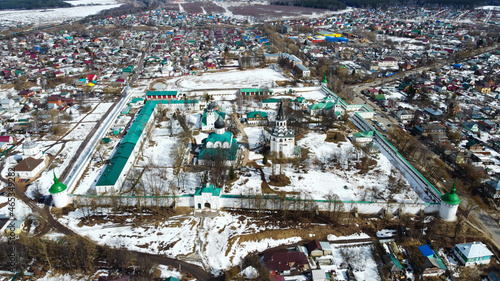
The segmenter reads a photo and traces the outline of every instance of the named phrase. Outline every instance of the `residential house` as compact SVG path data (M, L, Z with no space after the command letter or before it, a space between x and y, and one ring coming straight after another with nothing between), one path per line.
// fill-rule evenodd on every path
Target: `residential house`
M471 151L474 152L479 152L483 151L483 147L476 139L472 139L466 143L466 148Z
M491 274L488 274L487 279L489 281L500 281L500 273L492 271L492 272L489 273Z
M468 266L482 264L489 264L493 255L493 254L486 246L486 245L481 242L472 242L470 243L456 244L454 248L453 247L453 252L455 255L464 266Z
M398 119L399 120L404 124L406 124L414 118L414 114L410 111L406 109L401 109L403 110L398 110L395 114Z
M73 98L69 98L63 97L60 95L52 95L48 97L47 98L47 108L52 109L57 108L61 106L71 105L73 102Z
M479 128L477 123L473 122L465 121L462 123L462 127L471 132L475 133L479 132Z
M316 257L323 256L323 251L320 244L318 240L314 240L309 243L306 245L308 252L311 257Z
M18 96L26 98L30 97L35 95L35 92L32 90L25 90L27 89L20 91L18 94Z
M491 181L486 184L485 189L486 192L490 197L495 199L500 198L500 181Z
M279 275L289 275L293 272L301 272L309 270L309 263L305 254L301 252L277 251L279 252L268 252L264 253L263 257L263 261L271 273L276 276Z
M419 127L417 127L417 131L420 127L420 132L422 136L434 136L445 135L446 129L447 128L439 123L426 123L428 124L423 124Z
M314 269L311 271L312 277L312 281L326 281L333 280L329 277L331 276L323 269Z
M378 65L379 67L396 68L398 67L398 62L395 58L391 57L387 57L380 61L379 61Z
M423 263L419 265L419 269L423 277L432 276L440 276L446 272L447 268L437 253L433 250L427 244L418 247L420 253L424 256Z
M15 106L15 102L11 99L1 99L0 104L1 102L1 108L5 110L9 110L13 108Z

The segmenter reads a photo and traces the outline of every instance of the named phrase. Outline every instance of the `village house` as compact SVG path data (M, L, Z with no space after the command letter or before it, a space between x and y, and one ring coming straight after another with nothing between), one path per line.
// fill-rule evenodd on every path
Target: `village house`
M486 246L486 245L481 242L470 242L472 243L456 244L452 251L455 255L464 266L469 266L473 265L486 264L490 263L493 254Z
M303 272L309 269L309 263L305 254L301 252L293 251L279 251L277 252L268 252L264 253L262 260L270 272L274 276L285 276L290 275L295 272Z

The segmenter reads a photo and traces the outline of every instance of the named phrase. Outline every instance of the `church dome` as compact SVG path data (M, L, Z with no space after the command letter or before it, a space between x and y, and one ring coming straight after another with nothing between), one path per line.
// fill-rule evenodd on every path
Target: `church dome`
M49 192L49 193L54 194L56 193L60 193L67 189L67 186L59 181L54 172L54 184L50 187Z
M214 128L217 129L221 129L225 127L225 123L223 119L219 116L215 123L214 124Z
M453 187L450 192L445 194L441 196L442 201L450 205L458 205L462 202L461 201L459 197L456 193L456 188L454 183Z

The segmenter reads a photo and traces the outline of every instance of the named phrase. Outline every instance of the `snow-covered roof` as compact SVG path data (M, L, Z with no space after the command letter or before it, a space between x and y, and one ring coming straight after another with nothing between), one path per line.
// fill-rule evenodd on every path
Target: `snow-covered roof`
M465 255L468 259L470 258L474 258L487 256L491 256L494 254L481 242L471 242L473 243L456 244L456 248Z

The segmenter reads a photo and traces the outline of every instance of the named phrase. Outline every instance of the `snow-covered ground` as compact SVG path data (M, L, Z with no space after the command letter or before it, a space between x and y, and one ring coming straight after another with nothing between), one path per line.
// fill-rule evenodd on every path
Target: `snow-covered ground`
M191 76L185 76L166 80L166 89L178 89L179 91L186 90L216 89L239 88L251 88L273 87L273 82L277 80L289 80L281 74L269 68L265 68L263 69L256 69L243 71L235 70L221 72L205 73L200 76L195 75Z
M293 237L286 239L275 239L268 238L257 241L240 241L245 235L260 232L273 227L264 227L245 217L232 215L224 212L205 216L183 216L173 217L157 224L144 224L140 226L136 226L130 221L120 225L112 223L99 224L92 226L78 227L79 219L84 217L84 212L80 209L63 217L60 221L79 233L92 239L100 244L118 247L123 247L132 250L165 255L169 257L183 257L189 260L196 259L201 259L215 275L232 266L239 264L244 257L251 252L262 251L271 247L299 242L301 237ZM106 214L109 211L103 210Z
M115 8L121 6L120 2L113 0L78 0L76 1L67 1L68 3L79 6L65 8L26 10L10 10L0 11L0 23L9 25L10 24L15 24L19 23L26 24L34 24L35 26L53 23L60 23L66 20L77 20L87 16L96 14L103 10Z

